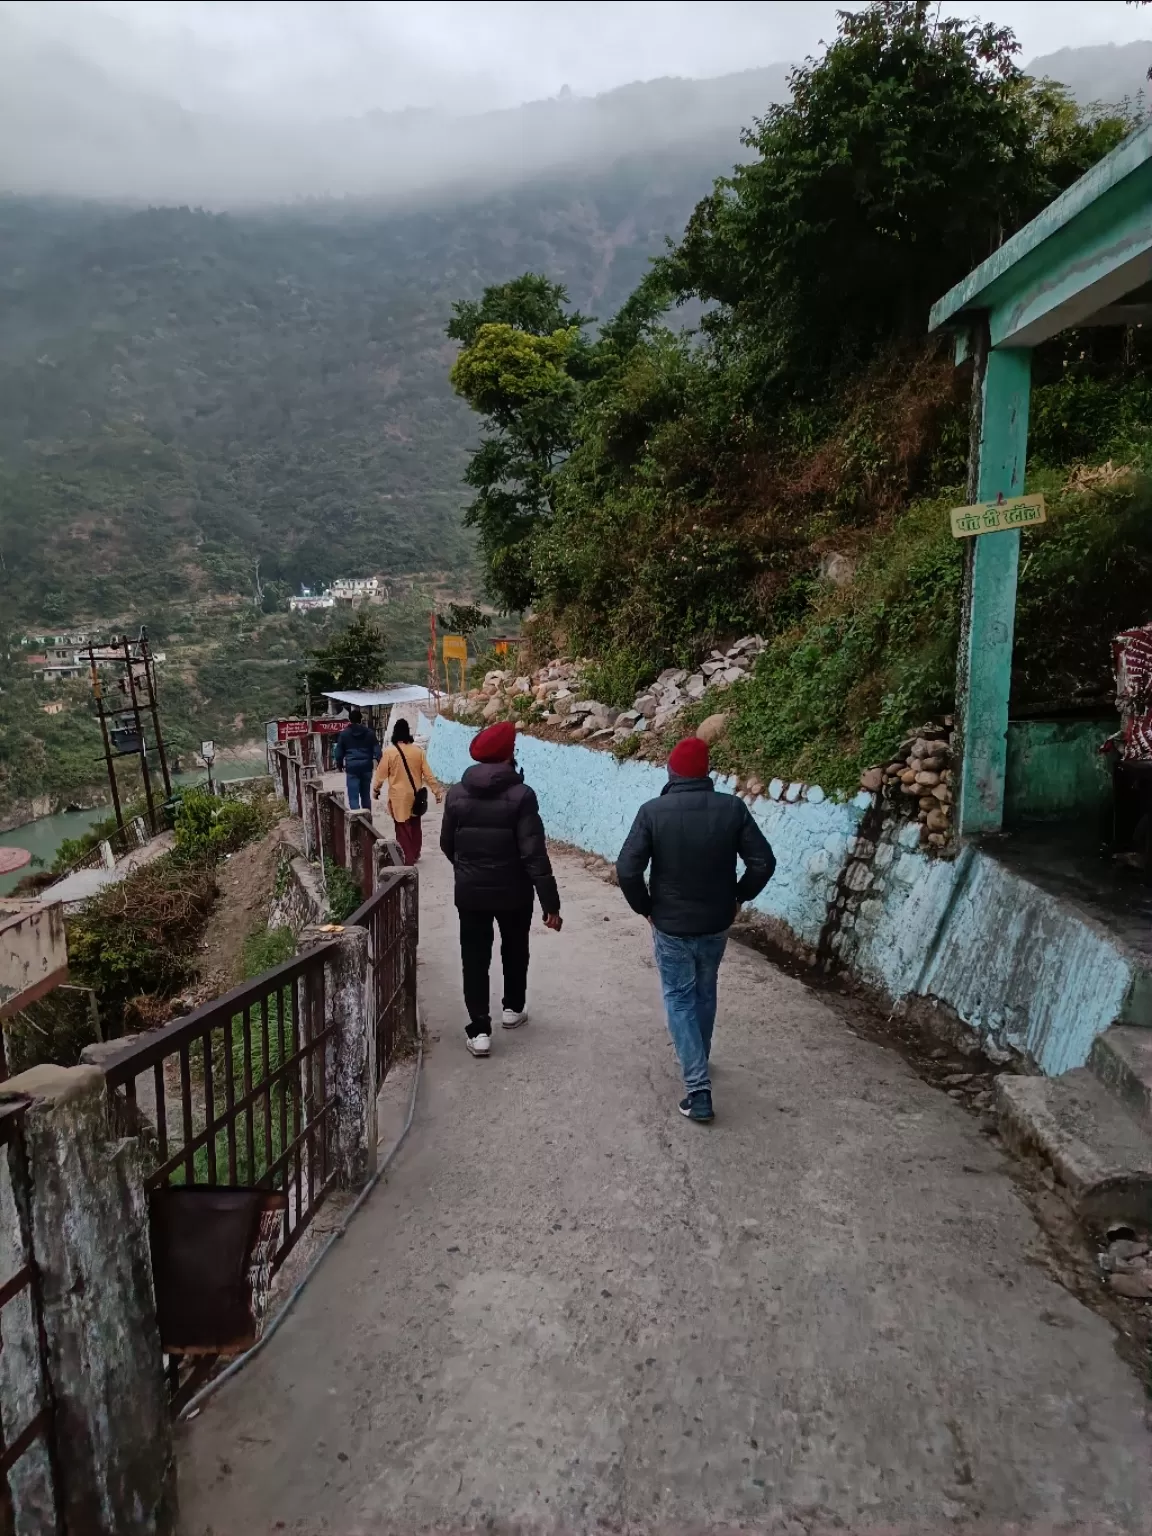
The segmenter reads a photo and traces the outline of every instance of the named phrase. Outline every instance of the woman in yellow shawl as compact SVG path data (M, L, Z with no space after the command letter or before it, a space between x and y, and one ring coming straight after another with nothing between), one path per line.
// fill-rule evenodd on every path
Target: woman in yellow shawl
M439 803L444 793L443 787L431 773L424 750L414 743L408 722L401 717L392 731L391 744L384 751L374 773L372 784L372 795L377 800L387 784L387 807L396 827L396 835L406 866L418 863L422 846L422 822L413 812L416 793L423 788L430 789Z

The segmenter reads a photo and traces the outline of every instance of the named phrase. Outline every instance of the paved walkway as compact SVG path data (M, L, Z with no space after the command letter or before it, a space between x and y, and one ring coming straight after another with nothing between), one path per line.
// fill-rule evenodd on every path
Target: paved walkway
M63 877L40 893L40 900L45 903L61 902L68 906L85 901L125 879L128 874L171 850L175 839L171 832L162 832L142 847L134 849L118 860L112 869L101 866L75 871Z
M1005 1160L960 1107L916 1077L897 1054L854 1036L818 996L739 945L725 962L716 1050L716 1124L697 1128L677 1116L678 1080L663 1024L647 932L614 891L571 855L557 861L567 923L561 935L535 931L529 1026L496 1039L492 1060L475 1062L464 1051L450 885L430 816L422 878L421 989L432 1042L411 1139L269 1348L182 1433L181 1489L184 1536L252 1536L270 1530L350 1536L510 1522L574 1533L597 1525L695 1533L728 1522L793 1533L836 1529L1152 1531L1152 1482L1143 1390L1116 1353L1109 1327L1056 1284L1037 1260L1044 1241L1010 1181Z

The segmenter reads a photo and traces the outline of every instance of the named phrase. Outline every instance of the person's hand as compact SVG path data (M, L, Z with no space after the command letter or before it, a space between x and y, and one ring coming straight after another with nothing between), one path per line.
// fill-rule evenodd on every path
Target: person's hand
M555 932L560 932L563 925L563 921L559 912L554 913L545 914L544 919L545 926L549 929Z

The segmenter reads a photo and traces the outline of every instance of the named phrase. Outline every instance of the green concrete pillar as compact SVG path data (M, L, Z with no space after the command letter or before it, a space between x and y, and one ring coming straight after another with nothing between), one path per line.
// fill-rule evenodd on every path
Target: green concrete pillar
M968 541L957 681L957 711L962 743L961 775L957 808L957 828L962 837L1001 830L1003 817L1008 717L1020 535L1016 530L980 535ZM976 370L969 494L975 502L1024 494L1031 365L1031 349L989 350L985 340L975 348Z

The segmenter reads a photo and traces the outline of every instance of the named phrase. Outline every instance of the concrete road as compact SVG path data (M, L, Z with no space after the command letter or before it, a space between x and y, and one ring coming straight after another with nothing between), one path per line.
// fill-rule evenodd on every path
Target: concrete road
M716 1124L695 1127L675 1112L680 1086L663 1023L647 931L612 889L570 855L558 859L566 928L535 932L528 1027L496 1038L492 1059L478 1063L464 1052L450 885L430 816L422 878L421 989L432 1042L411 1139L269 1348L182 1433L181 1493L185 1536L250 1536L270 1530L347 1535L509 1523L572 1532L600 1526L699 1532L722 1524L795 1533L825 1530L1152 1531L1152 1463L1142 1387L1116 1354L1109 1327L1065 1292L1036 1261L1044 1240L1011 1183L1006 1160L961 1108L917 1078L897 1054L854 1036L818 996L739 945L724 963L715 1062Z

